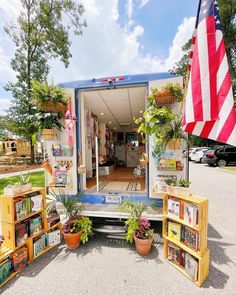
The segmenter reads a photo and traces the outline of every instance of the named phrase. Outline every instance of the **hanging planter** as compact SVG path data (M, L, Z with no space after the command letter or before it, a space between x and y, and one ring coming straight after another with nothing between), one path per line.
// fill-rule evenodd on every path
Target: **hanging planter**
M60 112L64 114L66 111L68 102L70 98L69 97L64 91L62 88L45 83L41 83L37 81L32 81L32 90L33 98L32 98L35 103L41 111L53 113L60 113Z
M160 91L159 91L154 94L155 100L157 106L165 105L169 105L174 103L176 102L176 98L174 97L170 91L164 89Z
M46 101L48 102L42 102L38 104L38 106L42 111L49 112L57 113L62 112L64 114L66 111L67 107L60 102L58 102L54 104L50 101Z
M183 99L183 95L182 88L179 83L170 83L172 82L168 83L159 90L159 92L157 88L152 89L153 97L154 95L155 101L157 106L174 104L177 100L177 102L181 102Z
M55 129L42 129L42 136L44 140L54 140L56 134Z

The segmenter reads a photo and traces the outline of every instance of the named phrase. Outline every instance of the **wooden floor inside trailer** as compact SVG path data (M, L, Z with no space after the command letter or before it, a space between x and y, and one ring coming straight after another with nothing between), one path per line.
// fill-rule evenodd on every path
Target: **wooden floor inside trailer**
M112 171L110 175L102 176L99 177L99 186L101 191L107 191L112 190L113 192L118 191L130 191L145 192L146 189L145 184L145 176L140 177L139 175L138 177L133 175L134 168L126 167L117 167ZM96 189L96 178L92 178L94 179L87 179L86 184L88 190L91 190Z

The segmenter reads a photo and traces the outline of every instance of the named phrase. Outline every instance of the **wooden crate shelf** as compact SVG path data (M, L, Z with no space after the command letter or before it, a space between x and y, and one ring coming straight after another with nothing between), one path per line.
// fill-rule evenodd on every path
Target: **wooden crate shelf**
M14 252L24 246L26 246L28 250L28 264L32 263L35 259L41 256L48 251L56 245L50 245L45 247L45 248L38 256L34 257L33 248L33 242L36 238L57 228L60 230L60 239L62 239L62 226L60 222L50 227L48 226L46 212L45 208L46 204L46 195L45 188L36 187L30 191L14 196L0 196L0 204L2 232L5 238L3 245L0 251L0 262L7 258L12 256ZM42 196L42 202L43 206L42 209L36 212L31 212L27 215L18 220L15 220L15 202L17 199L28 198L30 194L37 192ZM26 221L36 215L41 215L42 221L42 230L35 234L30 236L20 245L16 246L15 235L15 229L17 225ZM0 287L4 285L16 275L19 271L17 272L12 272L10 276L6 279Z
M164 193L163 198L163 223L162 232L164 240L164 259L168 261L172 265L187 277L197 285L201 286L206 279L208 275L209 271L209 250L207 247L208 218L208 200L209 199L194 195L188 196L184 196L173 194ZM173 261L168 260L168 245L170 242L186 253L190 254L198 263L198 276L195 282L191 277L186 271L184 267L174 263ZM182 226L187 227L194 230L194 231L198 232L200 240L199 249L196 251L190 248L181 241L176 240L168 236L168 222L174 222ZM192 204L198 207L198 221L197 225L189 225L186 221L171 214L168 214L168 199L176 200L177 201Z

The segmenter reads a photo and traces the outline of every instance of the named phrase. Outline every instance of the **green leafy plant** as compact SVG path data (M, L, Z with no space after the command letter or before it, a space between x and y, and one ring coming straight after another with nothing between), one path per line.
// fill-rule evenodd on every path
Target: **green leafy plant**
M36 116L37 121L38 119L38 125L39 129L54 129L54 128L60 131L64 128L63 124L59 121L63 118L63 116L60 112L58 113L38 113Z
M81 242L84 244L88 242L89 237L90 237L93 235L92 226L93 225L91 219L90 221L89 217L84 216L75 220L71 220L66 222L63 226L63 232L67 234L74 234L79 232L82 231L82 233L80 237Z
M21 173L20 176L20 183L23 185L28 184L30 180L31 176L30 176L29 172L26 174Z
M131 202L130 200L126 199L124 203L119 206L118 205L118 210L123 212L127 212L130 213L130 216L125 223L127 230L125 237L127 242L132 243L133 243L134 238L133 240L134 234L137 238L142 239L150 239L153 235L153 230L150 229L150 225L149 221L145 218L141 217L143 212L147 209L147 207L144 203L140 202Z
M66 211L66 216L68 219L69 220L74 220L78 218L79 214L83 211L84 207L80 200L79 195L74 197L72 197L67 193L62 190L58 190L58 194L56 194L52 189L50 192L50 196L51 202L48 202L47 209L48 211L52 205L56 202L60 202L62 204Z
M177 186L177 179L176 179L172 177L173 178L169 178L165 179L165 183L170 186Z
M174 178L167 178L166 180L165 178L165 183L170 186L175 186L184 187L188 188L190 186L191 182L187 181L188 180L182 179L178 180Z
M164 90L166 90L170 92L175 98L177 102L181 102L183 99L183 92L182 88L179 83L174 83L170 82L168 83L164 86L161 88Z
M69 100L69 96L65 93L63 89L59 87L51 85L49 85L46 83L41 83L38 81L34 80L33 82L32 80L32 93L33 99L36 104L51 102L54 106L59 102L66 106Z
M188 188L191 184L191 182L184 179L180 179L179 182L179 186L182 187L187 187Z
M93 224L89 217L84 216L78 220L75 221L75 223L80 225L82 232L80 239L83 244L87 243L90 236L91 237L93 234L92 228Z

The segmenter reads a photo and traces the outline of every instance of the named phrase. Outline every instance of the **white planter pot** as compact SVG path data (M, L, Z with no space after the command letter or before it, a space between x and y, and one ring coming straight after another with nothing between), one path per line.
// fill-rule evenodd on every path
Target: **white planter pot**
M32 190L32 184L30 183L26 184L25 184L21 186L21 193L22 193Z
M4 195L7 196L14 196L21 193L21 187L19 186L20 187L15 187L11 188L5 187L4 190Z

